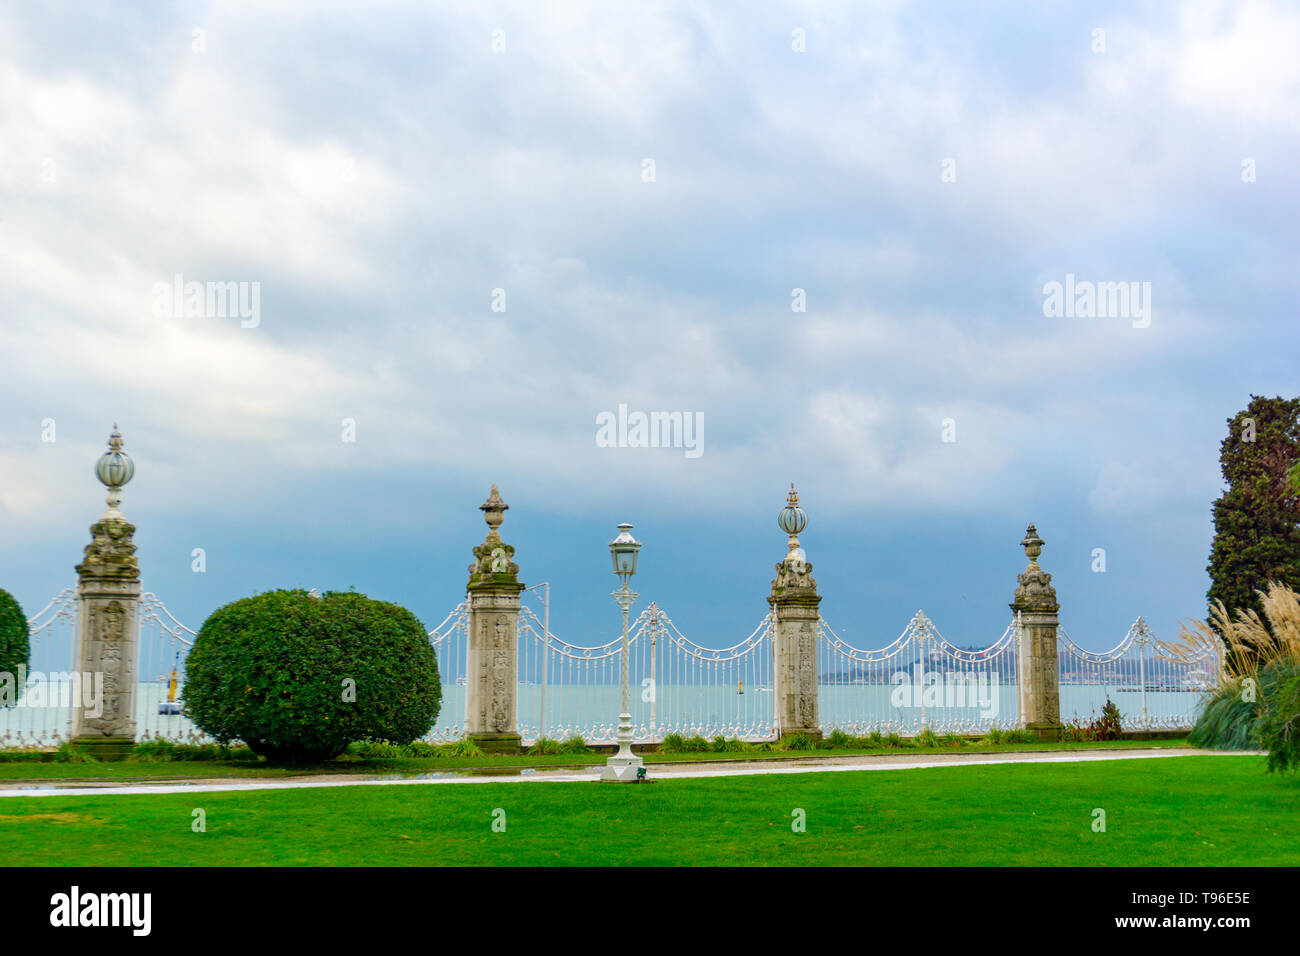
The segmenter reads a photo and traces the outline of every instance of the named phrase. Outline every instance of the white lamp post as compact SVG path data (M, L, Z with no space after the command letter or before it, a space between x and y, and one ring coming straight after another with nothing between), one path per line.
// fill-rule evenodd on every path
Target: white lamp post
M630 535L631 524L623 523L618 526L621 533L609 544L615 572L622 581L622 587L611 595L622 610L621 708L617 738L619 750L608 759L601 777L602 781L635 782L644 777L643 760L632 752L631 746L633 738L629 699L629 656L628 611L640 595L630 590L630 581L636 570L637 557L641 544Z

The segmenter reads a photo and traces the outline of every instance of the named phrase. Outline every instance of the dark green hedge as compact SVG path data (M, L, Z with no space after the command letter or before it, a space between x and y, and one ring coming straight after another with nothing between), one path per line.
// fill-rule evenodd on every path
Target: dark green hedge
M436 657L422 624L407 609L356 593L329 592L318 598L302 590L279 590L236 601L216 610L205 622L188 657L183 695L185 712L198 727L224 744L240 739L256 752L277 760L327 759L340 755L351 741L380 740L404 745L425 734L436 720L442 698ZM355 701L347 700L346 680L355 681Z
M0 590L0 672L12 675L12 684L5 684L14 688L14 700L6 700L0 697L0 706L16 703L24 688L18 682L19 668L29 665L29 631L27 619L19 604L8 592Z

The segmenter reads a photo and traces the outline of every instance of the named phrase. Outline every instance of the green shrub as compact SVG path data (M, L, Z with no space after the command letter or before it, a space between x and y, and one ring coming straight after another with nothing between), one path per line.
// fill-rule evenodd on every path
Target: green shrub
M695 735L682 741L682 752L699 753L709 752L709 743L707 739L699 735Z
M778 749L785 751L807 751L816 749L816 743L808 734L797 733L782 737L778 744Z
M176 747L174 742L165 738L153 738L136 743L126 758L130 762L163 762L173 760Z
M1182 629L1179 642L1166 648L1174 658L1195 663L1220 654L1226 646L1224 673L1209 696L1188 739L1194 745L1223 749L1267 748L1270 772L1300 765L1296 739L1300 721L1300 595L1282 582L1268 581L1267 590L1255 591L1263 615L1238 607L1232 614L1222 601L1212 601L1210 621L1196 621ZM1293 486L1300 490L1300 466L1293 466Z
M1004 743L1004 733L999 727L991 727L985 736L984 741L989 744L998 745Z
M1101 716L1088 727L1095 740L1115 740L1120 738L1122 733L1122 719L1117 707L1108 697L1103 707Z
M536 739L533 745L525 752L529 755L556 755L564 753L562 742L550 738L542 737Z
M1096 739L1090 725L1086 725L1076 720L1062 724L1062 739L1067 742L1084 742L1091 741Z
M256 762L260 757L247 747L227 747L211 743L178 743L169 739L156 737L136 743L126 759L130 762L211 761L226 762Z
M1263 747L1268 750L1268 771L1300 770L1300 661L1280 658L1260 671L1260 705L1257 726L1258 737Z
M829 749L841 749L846 748L852 745L853 739L850 735L839 729L835 729L822 740L822 747Z
M939 739L933 730L926 726L915 739L914 743L916 747L924 749L931 749L939 746Z
M680 753L685 752L685 739L679 734L673 733L664 736L658 747L658 752L665 753Z
M36 747L22 747L24 748L0 749L0 763L23 762L42 762L46 760L48 752L42 748Z
M258 753L277 760L312 760L336 758L353 741L371 740L407 744L426 733L437 717L442 696L435 654L419 621L406 609L352 592L330 592L316 598L301 590L279 590L236 601L216 610L203 624L187 660L184 712L199 728L222 744L241 739Z
M1241 679L1233 679L1216 689L1208 699L1188 737L1188 742L1195 746L1210 749L1242 750L1253 749L1261 746L1258 734L1259 701L1245 701Z
M942 745L947 748L955 748L964 746L965 742L963 737L955 733L947 733L941 739Z
M883 742L886 747L893 748L901 748L903 745L903 741L901 737L898 733L890 733L884 737Z
M66 739L54 750L54 761L64 763L93 763L98 761L80 745Z
M1027 729L1016 728L1002 732L1001 739L1003 743L1012 744L1017 744L1032 743L1038 740L1037 736L1031 731Z
M24 672L29 662L30 647L28 621L18 602L6 591L0 589L0 707L15 706L24 691L25 681L20 680L20 671Z
M484 751L470 739L461 740L436 747L436 756L447 757L481 757L485 755Z
M397 759L410 756L410 751L406 747L386 741L367 741L352 742L347 748L347 753L362 760L386 760Z
M565 754L585 754L589 753L589 749L585 740L581 735L573 735L565 740L561 746L561 752Z
M869 745L873 747L885 747L885 740L880 731L872 731L867 738Z

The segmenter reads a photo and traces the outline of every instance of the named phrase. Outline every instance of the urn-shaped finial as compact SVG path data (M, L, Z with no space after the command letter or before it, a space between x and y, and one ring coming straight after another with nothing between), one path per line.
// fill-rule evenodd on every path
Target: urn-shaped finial
M1027 528L1026 535L1021 544L1030 560L1031 567L1037 567L1037 558L1041 554L1044 543L1036 531L1034 524L1030 523Z
M504 513L509 507L500 496L497 485L492 484L488 499L479 507L484 513L484 518L490 529L487 540L494 541L500 541L498 530L504 519Z
M95 466L95 473L99 481L108 488L107 503L109 507L107 514L111 516L120 516L118 509L121 499L120 489L131 480L134 474L134 463L130 456L123 450L123 439L116 423L114 423L112 432L107 443L108 449L98 460Z

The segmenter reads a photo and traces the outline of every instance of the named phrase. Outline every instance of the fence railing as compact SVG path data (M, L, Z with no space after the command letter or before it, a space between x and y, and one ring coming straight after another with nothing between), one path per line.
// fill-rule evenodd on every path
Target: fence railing
M775 705L772 683L771 627L766 616L747 637L725 648L707 648L687 638L657 604L651 603L629 626L629 700L634 736L637 741L657 741L668 735L766 739L773 734ZM539 618L525 605L520 618L519 730L525 742L541 737L561 739L576 735L590 742L614 742L621 705L621 635L595 647L575 645L545 631Z
M820 724L824 732L914 734L927 727L938 733L972 733L1017 726L1021 718L1020 623L1016 618L985 648L962 648L948 641L919 610L895 641L874 651L853 647L821 619L818 625L818 695ZM657 604L651 603L629 625L630 704L636 740L654 743L669 734L767 741L776 735L773 622L769 613L744 639L713 649L687 638ZM1207 649L1199 658L1172 654L1140 617L1117 646L1106 652L1083 651L1062 628L1058 630L1060 716L1068 724L1096 720L1108 699L1118 705L1124 729L1187 729L1194 725L1208 690L1217 684L1223 656ZM580 736L592 744L615 740L621 693L621 636L590 647L561 640L525 603L520 612L517 723L523 742ZM75 589L67 587L29 620L32 662L20 706L0 709L0 746L49 746L68 738L74 708L69 676L76 670L78 599ZM148 592L139 602L139 683L136 696L137 733L141 738L206 739L180 711L184 690L185 661L197 635ZM468 604L461 602L428 634L437 656L443 689L441 713L424 739L441 743L464 738L467 726Z
M964 733L1017 726L1021 715L1017 620L1013 620L999 637L985 648L965 649L948 642L924 613L919 610L896 640L882 649L867 651L847 645L823 619L819 625L819 716L823 732L840 730L857 736L872 732L914 734L927 727L938 733Z
M436 722L424 738L433 743L444 743L464 738L466 729L466 670L468 634L468 605L462 601L436 626L428 632L437 657L442 688L442 702Z
M24 677L25 686L16 706L0 710L0 746L9 747L56 746L69 736L73 703L73 688L70 676L76 665L79 602L75 588L65 588L43 608L28 619L29 630L30 666Z
M1061 719L1067 723L1089 723L1098 719L1108 699L1119 709L1123 728L1138 730L1189 729L1194 725L1210 689L1217 685L1223 657L1208 647L1197 657L1175 656L1155 636L1143 618L1139 617L1116 647L1101 653L1086 651L1079 647L1062 628L1058 628L1059 685Z

